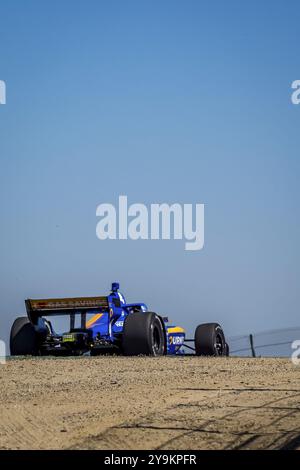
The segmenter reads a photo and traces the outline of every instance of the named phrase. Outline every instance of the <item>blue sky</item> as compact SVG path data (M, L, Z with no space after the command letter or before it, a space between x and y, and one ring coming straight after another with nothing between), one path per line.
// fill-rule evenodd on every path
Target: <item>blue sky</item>
M7 84L7 104L0 107L0 221L0 336L6 340L13 318L24 312L24 297L88 295L107 292L112 280L119 280L129 301L146 301L152 309L167 315L191 331L199 322L220 321L228 335L299 325L299 234L299 141L300 107L291 104L291 83L300 77L300 62L298 53L300 9L298 2L178 1L32 1L2 0L0 6L0 78ZM185 252L182 241L101 241L96 238L96 206L104 201L116 204L119 194L127 195L130 203L205 203L205 248L199 252Z

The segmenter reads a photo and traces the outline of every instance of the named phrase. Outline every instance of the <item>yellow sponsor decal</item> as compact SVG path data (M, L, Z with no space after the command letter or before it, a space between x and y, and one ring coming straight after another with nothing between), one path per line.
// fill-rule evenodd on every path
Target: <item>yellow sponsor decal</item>
M74 342L75 340L75 339L74 335L70 334L71 335L64 335L62 339L63 342Z
M171 327L167 329L168 334L173 333L185 333L185 330L183 328L179 327Z

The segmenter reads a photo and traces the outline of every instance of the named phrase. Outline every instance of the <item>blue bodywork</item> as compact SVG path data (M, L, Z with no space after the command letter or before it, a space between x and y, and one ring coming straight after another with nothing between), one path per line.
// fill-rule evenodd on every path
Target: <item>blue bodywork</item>
M126 303L125 297L119 292L119 283L113 283L109 296L53 299L29 299L25 300L28 318L33 326L37 335L40 350L42 354L81 354L89 351L93 355L104 353L121 352L123 347L123 335L126 318L132 314L142 315L149 311L146 303ZM185 331L183 328L169 324L167 319L156 314L162 326L161 334L165 336L163 343L163 353L173 355L184 354ZM58 335L53 329L52 324L48 318L57 315L68 315L70 319L70 330ZM80 317L80 329L74 319Z
M95 311L91 312L91 318L87 319L86 324L86 328L92 330L93 339L95 344L105 342L112 344L117 344L122 334L125 320L127 316L136 311L143 312L147 312L149 307L144 303L126 303L125 297L119 290L119 283L113 283L111 293L107 296L108 304L108 309L101 311ZM167 354L183 354L183 348L182 348L185 338L185 330L180 327L167 324L169 319L163 318L165 330L167 350L166 351Z

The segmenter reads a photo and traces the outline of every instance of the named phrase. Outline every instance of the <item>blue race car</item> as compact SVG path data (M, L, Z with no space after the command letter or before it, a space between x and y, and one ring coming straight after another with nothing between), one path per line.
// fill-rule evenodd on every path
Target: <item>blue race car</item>
M194 339L186 339L184 329L177 326L169 325L167 318L150 311L144 303L126 303L124 296L119 291L119 283L113 283L109 296L94 297L26 300L27 317L20 317L15 320L11 329L10 343L11 355L79 355L89 352L94 356L102 354L121 354L129 356L144 355L152 356L185 354L187 348L197 355L205 355L220 356L229 354L228 346L221 326L216 323L208 323L197 326ZM48 317L57 315L70 315L70 330L61 334L56 333ZM76 325L76 319L79 314L80 320L80 325ZM187 343L194 342L194 347Z

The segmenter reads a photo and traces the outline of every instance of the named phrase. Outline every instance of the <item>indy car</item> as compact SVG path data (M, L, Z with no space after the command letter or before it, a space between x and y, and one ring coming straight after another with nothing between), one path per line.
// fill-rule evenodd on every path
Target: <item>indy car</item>
M186 354L188 350L198 356L223 356L229 354L229 349L221 326L217 323L207 323L198 325L193 339L186 339L185 331L182 327L170 325L167 318L149 310L145 303L126 303L125 299L119 290L119 283L113 282L109 296L49 299L25 299L27 317L20 317L15 320L11 328L10 343L11 355L54 355L58 356L81 355L89 352L93 356L104 354L122 354L128 356L146 355L151 356ZM69 331L60 334L56 333L49 318L60 315L68 315L70 319Z

